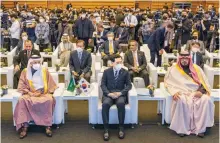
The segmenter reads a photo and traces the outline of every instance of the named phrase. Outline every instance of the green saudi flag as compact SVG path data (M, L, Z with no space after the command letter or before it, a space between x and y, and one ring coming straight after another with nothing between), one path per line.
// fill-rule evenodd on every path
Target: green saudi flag
M75 83L74 76L69 77L71 78L70 81L69 85L68 86L67 91L73 92L75 88Z

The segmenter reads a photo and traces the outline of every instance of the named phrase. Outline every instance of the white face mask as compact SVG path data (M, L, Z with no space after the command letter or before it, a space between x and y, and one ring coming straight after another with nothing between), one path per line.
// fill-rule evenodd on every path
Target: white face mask
M33 66L33 69L38 70L40 68L40 64L33 64L32 68Z
M108 40L111 41L113 40L113 37L108 37Z
M117 64L116 66L115 64L115 68L118 72L122 67L122 65L121 64Z
M86 14L82 14L81 17L84 18L86 17Z
M29 38L27 36L23 36L22 39L23 40L25 41Z
M44 21L44 19L39 19L39 20L42 24Z
M197 48L192 47L192 52L196 53L197 52L200 50Z
M82 52L84 50L82 48L78 47L76 48L77 52Z

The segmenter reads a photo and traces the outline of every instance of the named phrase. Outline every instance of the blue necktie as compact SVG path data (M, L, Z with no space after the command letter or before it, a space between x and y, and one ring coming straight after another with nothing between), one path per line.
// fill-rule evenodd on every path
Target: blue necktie
M81 65L81 60L82 52L79 52L78 55L79 61Z
M116 81L118 77L118 71L116 70L114 74L114 77Z

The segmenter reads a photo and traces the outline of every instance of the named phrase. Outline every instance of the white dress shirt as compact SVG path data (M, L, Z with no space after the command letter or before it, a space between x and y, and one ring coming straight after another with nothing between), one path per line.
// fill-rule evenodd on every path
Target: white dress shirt
M15 20L12 24L10 28L9 29L9 30L11 34L12 39L13 38L20 39L20 30L21 32L20 26L20 22L19 24L18 20Z
M132 15L131 16L129 15L125 17L124 21L127 26L130 26L130 24L134 25L135 27L138 23L136 16Z

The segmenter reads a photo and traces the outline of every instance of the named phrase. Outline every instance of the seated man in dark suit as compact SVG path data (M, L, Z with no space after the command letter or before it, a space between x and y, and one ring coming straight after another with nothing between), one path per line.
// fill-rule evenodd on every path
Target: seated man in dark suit
M112 55L113 56L118 53L118 43L112 39L114 39L114 34L113 32L109 32L107 35L108 39L109 40L102 44L102 46L100 48L101 55L103 60L103 66L107 66L108 59L109 61Z
M198 65L199 66L203 69L204 65L204 62L202 53L199 51L201 51L200 48L200 43L198 42L194 42L193 44L192 42L191 53L192 57L192 61L193 63Z
M78 40L76 43L77 48L75 49L77 50L72 51L70 55L70 62L69 60L70 71L75 78L76 83L80 78L84 78L89 82L90 82L90 78L92 73L91 71L91 67L92 61L91 55L88 51L84 50L85 46L85 44L83 40Z
M102 116L104 127L104 133L103 137L105 141L109 140L109 131L108 133L109 125L109 111L110 107L115 103L118 109L119 129L119 138L122 139L125 137L124 128L125 110L125 105L127 100L127 96L128 92L131 88L132 87L129 74L126 70L122 68L122 59L120 55L115 55L113 59L112 57L111 59L113 63L113 67L109 68L104 71L101 83L101 88L103 92L102 101Z
M37 55L41 56L39 51L34 49L33 48L32 42L30 40L26 40L24 44L24 50L20 51L18 55L14 61L14 70L15 72L13 82L13 88L16 89L17 89L18 84L20 76L21 73L23 69L27 68L28 61L32 54L33 55Z
M118 41L119 44L122 44L120 43L124 44L128 44L129 36L128 28L126 28L126 26L124 22L122 21L119 28L117 29L116 34L115 40Z
M125 53L124 60L124 65L128 68L131 80L133 83L133 77L142 77L144 80L146 88L149 84L149 76L146 68L147 66L147 64L144 52L138 50L138 44L135 40L131 40L129 46L130 46L130 50Z
M108 30L105 30L102 24L101 26L99 23L97 30L98 28L98 31L96 37L96 41L97 45L96 46L98 47L104 43L106 40L107 42L107 36Z

